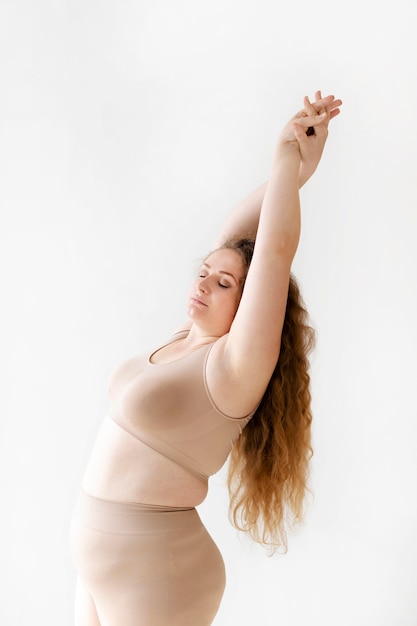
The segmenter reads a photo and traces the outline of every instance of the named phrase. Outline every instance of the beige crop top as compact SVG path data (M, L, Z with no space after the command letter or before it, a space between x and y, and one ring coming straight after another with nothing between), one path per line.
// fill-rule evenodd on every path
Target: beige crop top
M179 465L204 482L222 467L230 452L233 445L252 415L241 418L230 418L217 409L209 393L206 382L206 364L209 352L214 343L199 347L189 354L172 362L157 364L151 362L152 355L135 357L123 363L112 375L109 385L109 393L112 405L109 414L110 418L123 429L147 445ZM188 330L176 334L166 345L187 335Z

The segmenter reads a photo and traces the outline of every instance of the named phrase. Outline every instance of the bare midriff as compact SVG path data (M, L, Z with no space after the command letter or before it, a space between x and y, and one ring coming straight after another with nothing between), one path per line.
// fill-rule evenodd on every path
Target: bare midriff
M94 497L114 501L161 505L176 507L194 507L201 503L207 495L208 485L171 460L165 457L128 433L107 417L103 422L90 457L83 479L83 490Z

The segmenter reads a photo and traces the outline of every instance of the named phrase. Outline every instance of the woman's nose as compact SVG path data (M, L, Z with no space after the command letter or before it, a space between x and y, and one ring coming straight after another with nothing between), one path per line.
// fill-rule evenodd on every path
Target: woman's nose
M199 290L200 290L205 293L208 293L209 289L209 284L206 276L202 278L200 278L198 285Z

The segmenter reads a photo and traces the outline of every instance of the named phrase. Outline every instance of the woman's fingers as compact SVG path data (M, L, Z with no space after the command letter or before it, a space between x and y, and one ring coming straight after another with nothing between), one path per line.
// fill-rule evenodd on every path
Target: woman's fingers
M302 109L298 115L302 117L312 116L315 114L326 112L328 116L327 121L328 122L339 114L342 103L342 99L335 99L334 95L329 95L323 98L320 91L315 92L315 100L312 104L307 96L304 99L304 109ZM314 134L311 126L307 134Z
M317 99L312 103L308 97L309 96L304 96L303 103L304 107L299 113L300 116L309 116L316 115L320 113L327 112L331 108L331 104L335 97L331 96L330 97Z
M334 108L336 109L332 109L329 113L330 119L332 119L340 113L340 108ZM339 107L342 103L343 102L339 101L341 103L337 106Z
M313 109L313 113L301 112L296 118L296 123L300 125L305 128L312 127L310 126L315 126L324 122L328 117L328 113L325 111L319 114Z
M300 113L301 118L306 117L313 118L321 115L327 122L327 112L325 108L320 109L322 110L317 110L309 100L308 96L305 96L303 101L304 105L304 109ZM313 124L309 124L305 132L308 137L315 134L314 126Z
M325 107L323 107L313 106L308 97L309 96L305 96L303 101L304 105L304 109L308 116L313 116L326 111Z
M305 139L306 132L305 128L295 121L293 124L293 131L295 136L299 143L302 143Z
M323 99L321 95L321 91L317 91L315 95L315 100L313 105L317 112L321 112L324 108L327 111L331 119L340 113L340 108L339 108L342 104L342 99L337 99L332 95L327 96Z
M312 105L316 108L318 112L320 109L327 108L329 112L330 110L338 107L342 104L342 100L336 98L332 95L327 96L323 98L320 91L315 92L315 100Z

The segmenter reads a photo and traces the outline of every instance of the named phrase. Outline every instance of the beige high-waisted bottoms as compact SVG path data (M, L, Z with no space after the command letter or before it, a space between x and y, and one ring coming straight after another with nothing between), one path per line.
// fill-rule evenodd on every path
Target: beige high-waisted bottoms
M219 551L201 521L195 508L170 508L144 504L114 502L95 498L81 492L73 517L71 528L71 549L84 595L89 597L88 608L77 608L76 626L181 626L209 626L217 612L225 587L225 573L223 560Z

